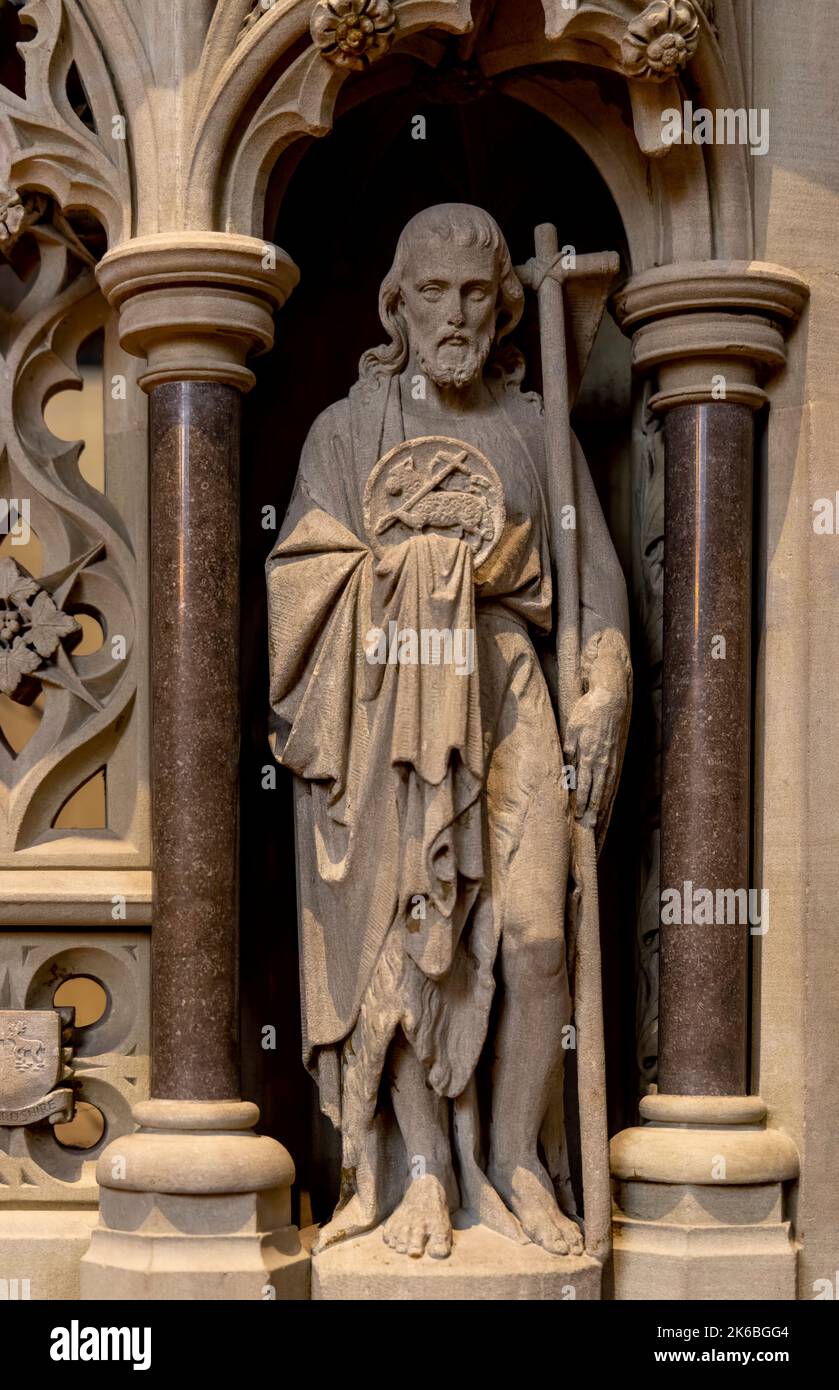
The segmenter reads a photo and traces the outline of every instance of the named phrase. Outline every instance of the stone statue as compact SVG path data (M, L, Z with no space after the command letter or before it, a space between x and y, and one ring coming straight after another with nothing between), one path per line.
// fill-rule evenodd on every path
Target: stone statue
M295 776L303 1033L306 1063L318 1080L322 1105L343 1136L342 1192L333 1218L320 1232L318 1250L382 1224L383 1240L397 1252L443 1258L451 1253L453 1213L558 1255L583 1251L565 1155L562 1103L563 1032L572 1017L564 927L571 894L571 818L582 818L602 836L614 797L626 734L631 690L625 585L581 450L573 440L582 689L565 728L565 760L556 717L557 542L568 519L551 513L542 401L520 389L524 363L506 340L522 315L524 293L499 226L484 210L454 203L426 209L405 226L378 301L388 343L362 355L357 385L316 420L307 440L288 514L267 564L273 752Z

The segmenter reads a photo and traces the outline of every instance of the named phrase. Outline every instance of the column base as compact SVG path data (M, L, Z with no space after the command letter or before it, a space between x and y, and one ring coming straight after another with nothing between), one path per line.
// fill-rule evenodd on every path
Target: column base
M380 1228L333 1246L312 1258L312 1299L316 1301L567 1301L600 1299L602 1267L598 1261L587 1255L562 1257L550 1254L533 1244L520 1245L482 1226L454 1228L452 1254L444 1260L425 1255L417 1259L395 1252L384 1243Z
M227 1300L308 1300L310 1259L290 1218L290 1190L295 1170L288 1152L277 1141L251 1132L258 1119L258 1107L246 1102L188 1102L151 1100L137 1105L132 1113L142 1129L112 1142L99 1157L96 1176L100 1186L100 1220L81 1263L82 1300Z
M614 1298L621 1300L794 1300L796 1296L796 1250L784 1212L784 1184L798 1175L798 1155L789 1137L761 1126L767 1111L758 1097L678 1097L648 1096L641 1102L641 1114L653 1122L618 1134L611 1142L611 1165L616 1184L614 1216Z

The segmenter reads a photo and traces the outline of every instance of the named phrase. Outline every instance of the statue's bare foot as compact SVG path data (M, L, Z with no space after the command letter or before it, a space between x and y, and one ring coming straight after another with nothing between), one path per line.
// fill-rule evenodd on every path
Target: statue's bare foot
M452 1230L448 1202L443 1184L431 1173L411 1181L401 1202L385 1223L382 1232L385 1243L396 1251L418 1258L426 1251L433 1258L445 1258L450 1255L452 1246Z
M551 1253L579 1255L584 1252L584 1242L580 1231L575 1222L561 1211L556 1201L551 1182L538 1160L534 1160L528 1167L520 1164L507 1167L491 1163L488 1175L493 1186L516 1216L525 1232L532 1241Z

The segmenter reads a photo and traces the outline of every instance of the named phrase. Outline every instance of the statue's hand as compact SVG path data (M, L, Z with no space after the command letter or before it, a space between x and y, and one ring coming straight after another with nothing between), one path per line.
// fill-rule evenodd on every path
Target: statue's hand
M586 826L595 829L604 795L613 784L616 776L626 701L623 695L603 686L594 686L576 702L572 709L565 736L565 760L576 769L575 815Z

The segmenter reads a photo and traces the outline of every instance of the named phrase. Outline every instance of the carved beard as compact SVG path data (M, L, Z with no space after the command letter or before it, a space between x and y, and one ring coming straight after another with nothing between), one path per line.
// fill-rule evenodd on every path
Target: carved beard
M491 350L495 332L491 330L480 337L473 343L464 344L438 343L430 355L419 348L417 358L421 371L430 378L435 385L442 389L462 389L470 384L481 372ZM443 353L450 360L441 360ZM455 361L450 359L454 353Z

